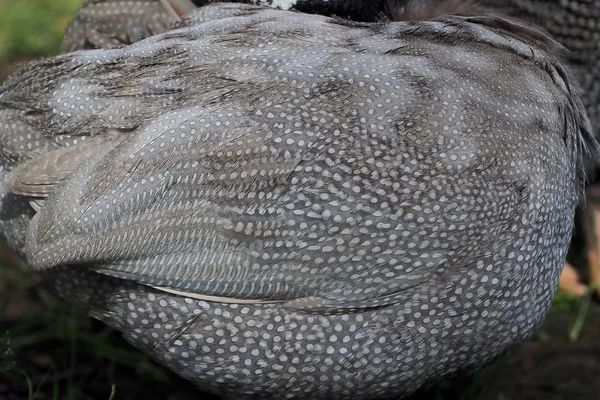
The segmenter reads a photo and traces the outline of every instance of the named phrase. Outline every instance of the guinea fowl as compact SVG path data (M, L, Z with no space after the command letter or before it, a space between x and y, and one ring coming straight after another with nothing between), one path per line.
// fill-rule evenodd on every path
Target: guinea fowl
M193 1L189 0L85 0L74 18L67 27L61 49L63 53L71 52L82 49L105 48L113 48L136 42L149 36L163 32L172 25L195 8Z
M445 376L478 368L529 337L543 320L555 291L571 234L574 212L583 195L586 161L598 150L585 110L568 77L568 69L556 56L559 45L534 27L464 2L408 2L394 17L411 21L365 23L238 4L214 4L196 10L175 29L118 49L81 51L29 64L12 75L0 90L0 159L5 188L1 195L0 231L65 298L88 306L96 317L122 331L127 340L205 390L238 399L251 398L339 399L398 398Z
M582 88L582 99L595 132L596 137L600 137L600 8L597 2L574 0L563 1L557 0L479 0L482 4L490 6L502 12L537 24L544 28L558 41L568 49L566 55L574 76ZM600 184L591 184L586 191L588 200L586 208L582 210L580 220L586 243L590 283L596 285L596 293L600 296ZM560 287L576 295L582 295L589 291L583 280L572 266L566 264L560 283Z
M84 0L77 14L67 27L61 50L62 54L83 49L106 48L115 48L127 44L131 44L150 36L163 32L189 13L199 6L222 1L218 0ZM238 0L239 3L253 3L277 8L292 9L308 13L315 13L323 15L335 15L342 16L359 21L365 20L372 21L381 14L386 4L386 0L302 0L284 1L262 0Z
M88 48L112 48L132 43L163 31L197 6L210 2L207 0L86 0L65 33L62 52L68 52ZM600 66L600 40L588 40L597 33L591 27L600 25L588 23L600 19L600 11L593 5L576 1L563 2L556 0L479 0L482 4L516 17L534 22L548 30L554 38L569 49L568 56L574 75L584 88L583 101L594 127L600 126L600 80L597 76ZM337 14L346 15L356 20L372 20L388 12L400 11L401 19L411 19L402 10L403 0L386 2L381 0L371 1L356 0L347 1L299 0L291 3L270 3L274 7L287 4L291 8L324 15ZM586 241L591 282L600 283L600 194L600 185L593 185L587 189L587 197L591 200L584 211L582 220ZM562 289L576 295L584 295L588 290L579 274L570 264L566 263L559 284ZM600 284L596 291L600 295Z

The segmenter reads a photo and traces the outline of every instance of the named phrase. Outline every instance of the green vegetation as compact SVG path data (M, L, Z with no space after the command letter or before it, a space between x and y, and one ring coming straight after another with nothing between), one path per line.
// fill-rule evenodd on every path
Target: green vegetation
M65 27L80 4L82 0L0 0L0 59L4 62L13 62L20 59L51 55L56 53L59 49Z

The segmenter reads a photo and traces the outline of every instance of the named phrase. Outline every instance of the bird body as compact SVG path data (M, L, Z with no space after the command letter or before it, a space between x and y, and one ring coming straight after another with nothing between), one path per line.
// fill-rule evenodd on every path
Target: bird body
M564 56L569 63L576 82L579 86L584 104L596 137L600 137L600 10L597 2L574 0L561 1L557 0L484 0L479 3L511 16L536 24L545 29L568 50ZM591 287L596 286L596 293L600 296L600 187L595 181L586 190L587 203L576 223L580 225L585 240L588 265L588 281ZM582 295L588 292L588 287L585 283L586 277L581 277L570 265L566 263L560 287L575 295ZM598 165L595 159L595 176L598 176Z
M222 0L84 0L74 19L70 22L65 32L61 52L66 53L83 49L114 48L133 43L153 35L161 33L173 26L197 7L210 3L223 2ZM237 3L246 3L286 10L297 10L301 12L323 15L335 15L361 21L373 21L380 16L387 6L388 2L384 0L371 0L366 2L362 0L236 0Z
M30 64L13 75L0 90L0 153L5 182L0 204L13 210L0 217L0 231L65 297L90 307L94 315L119 330L134 344L207 391L237 398L357 399L398 397L453 373L478 368L527 338L540 325L552 300L571 234L574 212L583 192L585 149L596 149L585 112L568 79L568 71L554 54L557 44L532 27L491 13L479 16L449 15L426 21L361 23L245 5L215 4L197 10L178 28L119 49L78 52Z
M68 25L60 52L67 53L82 49L105 48L113 48L138 41L149 36L163 32L176 22L180 20L182 16L196 8L191 0L85 0L74 19Z
M565 55L571 67L572 72L582 89L582 99L593 126L596 131L600 128L600 70L600 7L594 2L578 0L561 1L557 0L482 0L481 5L489 6L506 14L532 22L547 30L552 36L556 40L568 49Z

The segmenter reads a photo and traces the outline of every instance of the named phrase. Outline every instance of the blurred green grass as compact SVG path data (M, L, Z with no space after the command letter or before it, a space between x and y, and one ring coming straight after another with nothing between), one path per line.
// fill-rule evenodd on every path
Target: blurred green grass
M6 64L20 60L56 54L60 46L62 35L66 26L82 0L0 0L0 60Z

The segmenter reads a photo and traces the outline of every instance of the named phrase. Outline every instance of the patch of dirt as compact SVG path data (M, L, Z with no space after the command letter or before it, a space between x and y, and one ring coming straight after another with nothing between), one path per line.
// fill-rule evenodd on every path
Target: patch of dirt
M412 396L409 400L562 400L600 400L600 304L596 302L591 304L582 330L577 340L573 342L569 340L569 331L577 318L572 312L554 311L550 313L543 326L533 339L526 342L511 354L507 355L497 362L484 370L475 377L458 379L450 381L428 390L424 390Z
M600 305L594 304L589 311L581 334L576 341L571 342L568 337L568 329L573 324L575 316L560 312L551 313L545 323L536 340L526 342L518 351L499 362L493 378L486 385L490 391L485 400L517 399L522 400L594 400L600 398Z

